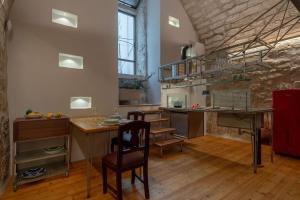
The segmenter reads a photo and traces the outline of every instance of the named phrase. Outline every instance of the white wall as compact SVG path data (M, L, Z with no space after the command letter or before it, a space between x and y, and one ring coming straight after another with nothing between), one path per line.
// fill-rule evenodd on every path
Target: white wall
M159 93L160 89L160 84L158 80L158 69L161 65L180 60L181 56L180 57L181 46L194 43L194 42L198 41L197 35L180 1L181 0L149 0L147 10L147 34L148 56L148 74L154 73L154 76L150 79L149 84L149 88L147 92L149 101L151 103L159 103L164 95ZM169 16L177 17L180 21L180 28L178 29L169 25L168 20Z
M91 110L70 110L69 106L70 97L75 96L91 96L93 99L93 107L96 107L99 114L110 114L118 103L117 48L117 11L118 7L117 0L89 0L85 1L79 0L22 0L15 2L11 15L13 26L13 34L8 44L8 78L9 112L11 122L17 117L22 117L28 108L44 113L51 112L63 112L70 116L92 114ZM52 8L62 10L76 14L79 18L79 28L75 29L51 23L51 12ZM58 55L60 52L84 56L84 70L78 70L62 68L58 68ZM76 153L79 149L72 149Z
M198 41L197 35L188 16L187 15L180 1L181 0L161 0L161 19L160 17L161 24L161 63L162 65L177 61L181 59L180 53L181 49L181 46L194 43L194 42ZM168 22L169 16L175 17L180 20L180 29L169 25Z
M161 36L161 65L171 63L177 61L181 59L181 48L183 45L192 44L199 41L195 30L180 1L181 0L163 0L160 5L161 7L160 30ZM198 103L202 106L206 106L206 97L202 96L202 92L207 87L203 86L194 86L196 87L171 89L165 90L161 90L161 106L167 106L167 94L188 94L188 99L187 106L190 107L192 106L190 105ZM168 22L169 16L175 17L180 20L180 29L169 25ZM205 132L206 130L206 123L205 123ZM204 120L206 121L206 116Z
M192 25L190 20L185 11L180 1L181 0L165 0L161 2L161 17L160 21L161 25L161 62L162 65L170 63L177 61L181 59L180 50L181 52L181 46L188 44L191 44L198 41L197 35ZM186 88L173 89L165 90L161 90L161 102L162 106L167 106L167 94L182 93L189 95L188 102L188 107L195 103L200 103L201 105L205 105L205 97L202 96L202 90L206 88L202 86L196 86L198 87ZM180 29L169 25L168 22L169 16L175 17L180 20Z

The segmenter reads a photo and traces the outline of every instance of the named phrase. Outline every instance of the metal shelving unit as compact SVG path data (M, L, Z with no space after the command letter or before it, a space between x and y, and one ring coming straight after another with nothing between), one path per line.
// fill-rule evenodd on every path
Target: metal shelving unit
M291 6L290 0L281 0L259 15L244 26L231 36L225 39L213 50L204 55L183 60L164 65L159 68L159 79L161 83L176 84L186 82L186 86L189 87L189 81L198 80L203 80L202 85L223 84L229 83L235 81L248 81L247 74L256 70L270 70L272 67L262 61L275 46L282 41L294 38L299 37L299 33L295 34L290 31L300 23L300 13L294 16L289 16L288 11ZM259 26L256 34L242 41L239 37L251 29L252 29L253 24L260 23L263 18L268 22L261 26ZM167 87L165 89L169 89L172 87Z

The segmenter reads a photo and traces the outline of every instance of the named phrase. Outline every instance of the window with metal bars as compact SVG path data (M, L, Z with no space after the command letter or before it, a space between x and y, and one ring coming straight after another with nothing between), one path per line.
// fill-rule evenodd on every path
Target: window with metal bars
M136 73L136 50L135 23L135 16L125 12L119 10L118 15L118 74L135 75Z

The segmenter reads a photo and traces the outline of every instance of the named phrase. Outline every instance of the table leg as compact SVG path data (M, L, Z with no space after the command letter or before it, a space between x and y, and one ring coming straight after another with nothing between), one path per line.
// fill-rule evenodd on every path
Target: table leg
M72 155L72 144L73 132L75 129L74 130L74 125L70 123L70 129L69 140L68 145L69 145L68 149L69 153L69 163L71 163Z
M89 134L87 134L86 137L86 165L87 165L86 172L86 182L87 180L86 189L86 193L87 191L86 197L89 198L90 196L90 191L91 179L90 181L91 177L91 164L92 166L91 159L91 154L90 141Z
M67 165L67 170L65 174L67 176L69 176L70 166L70 162L71 158L70 157L71 153L70 144L70 136L66 136L65 138L67 151L66 161Z

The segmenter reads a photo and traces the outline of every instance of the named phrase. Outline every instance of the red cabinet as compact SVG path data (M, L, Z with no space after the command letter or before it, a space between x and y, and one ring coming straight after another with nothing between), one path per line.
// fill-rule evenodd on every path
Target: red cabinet
M273 137L273 148L276 153L281 153L289 155L298 156L300 157L300 89L292 89L290 90L283 90L273 91L273 101L274 117L273 130L274 128Z

